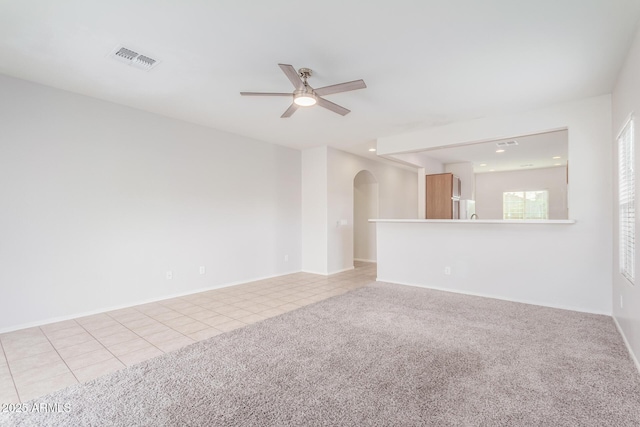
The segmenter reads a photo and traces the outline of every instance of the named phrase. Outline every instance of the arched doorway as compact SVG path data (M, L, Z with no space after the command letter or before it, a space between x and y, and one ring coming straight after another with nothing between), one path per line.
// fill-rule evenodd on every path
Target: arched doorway
M354 261L376 262L376 228L375 223L371 223L367 220L378 218L378 183L374 175L369 170L362 170L354 178L354 211L353 228L354 236L353 243L354 253L353 255Z

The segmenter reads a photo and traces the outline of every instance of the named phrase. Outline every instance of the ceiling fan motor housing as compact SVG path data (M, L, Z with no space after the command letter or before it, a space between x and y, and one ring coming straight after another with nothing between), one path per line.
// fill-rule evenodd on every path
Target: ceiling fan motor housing
M308 78L312 76L312 70L308 68L300 68L298 71L299 74L304 83L306 84L307 77Z

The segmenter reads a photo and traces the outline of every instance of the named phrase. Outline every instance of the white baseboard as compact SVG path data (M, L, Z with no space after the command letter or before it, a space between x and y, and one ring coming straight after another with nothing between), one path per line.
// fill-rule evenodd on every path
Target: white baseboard
M376 260L364 259L354 258L354 261L356 261L370 263L377 263L377 261Z
M611 317L613 313L593 310L587 310L580 307L568 306L557 304L541 304L540 302L521 299L517 299L496 295L471 292L455 289L446 288L426 285L402 282L390 280L386 280L377 276L376 281L423 288L466 295L475 296L513 302L546 307L593 314L603 315Z
M320 275L326 276L329 274L326 272L321 272L309 270L302 269L301 272L306 273Z
M330 272L329 273L328 275L332 275L348 271L353 270L356 268L353 266L346 268Z
M307 273L328 276L352 270L356 269L355 268L354 266L346 268L329 272L320 272L308 270L302 270L302 272Z
M621 336L626 346L631 358L633 361L637 370L640 374L640 362L633 351L629 342L625 334L616 317L612 316L617 329Z
M135 302L122 304L114 306L104 307L99 309L46 319L29 323L0 328L0 333L5 333L28 328L41 326L54 323L89 316L102 313L141 305L195 294L212 290L234 286L251 282L279 277L300 272L300 270L285 272L279 274L237 281L191 290L186 292L167 295L157 298L141 300Z

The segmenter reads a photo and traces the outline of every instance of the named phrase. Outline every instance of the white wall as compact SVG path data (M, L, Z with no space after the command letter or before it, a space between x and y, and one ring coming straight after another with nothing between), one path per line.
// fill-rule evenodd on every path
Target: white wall
M460 199L475 200L475 176L472 162L463 162L461 163L450 163L445 165L445 172L452 173L460 179L461 187Z
M327 274L327 188L327 146L303 150L302 155L302 271L320 274Z
M398 153L389 156L411 164L417 166L418 198L418 218L426 218L426 180L425 176L428 174L437 174L445 172L445 167L443 163L429 156L425 153L409 152L407 153Z
M378 281L406 284L546 306L603 314L610 314L609 287L591 278L591 273L600 275L599 266L593 267L589 263L597 263L588 246L582 247L575 244L576 236L580 231L577 224L539 224L531 223L485 224L481 220L468 222L454 221L447 223L377 223L378 253ZM579 260L583 267L577 268L569 262L569 258ZM450 267L451 275L445 274L445 267Z
M640 356L640 278L636 278L636 284L632 286L619 272L618 240L617 201L617 144L614 144L612 153L615 165L613 175L615 186L615 195L613 207L615 213L613 229L614 241L613 298L613 314L635 357L638 370L640 366L638 360ZM640 78L640 30L636 36L620 74L612 96L613 117L612 124L613 133L612 137L615 139L630 114L635 112L636 176L636 182L640 182L640 158L637 154L640 143ZM636 185L636 198L640 201L640 185ZM640 250L636 250L636 267L640 259ZM636 233L640 232L640 227L636 221Z
M425 169L425 174L437 174L445 172L445 165L439 161L429 156L425 153L420 153L423 160L421 164L422 164Z
M376 262L376 230L375 223L369 222L369 219L374 219L378 218L378 208L379 202L378 198L379 186L373 175L368 171L361 171L355 176L354 182L354 260Z
M459 242L469 238L449 239L453 231L464 232L452 224L435 224L413 241L412 246L399 253L383 249L384 237L378 228L378 271L387 274L379 278L390 281L401 280L426 287L441 278L428 275L425 270L439 272L445 267L428 257L433 251L423 250L426 241L430 247L441 248L440 259L447 256L468 267L468 274L458 282L458 290L518 299L520 287L533 287L525 292L538 289L535 299L529 294L530 299L544 305L553 305L556 295L569 307L605 313L611 313L612 237L612 187L611 96L602 96L523 113L452 124L394 137L381 138L377 142L378 153L383 154L480 141L487 141L560 129L568 129L568 157L570 168L569 214L576 224L548 228L545 233L556 238L541 240L529 231L519 232L507 227L492 229L481 237L492 241L500 232L499 241L506 247L526 247L530 242L538 249L524 252L525 256L518 258L509 257L511 271L520 271L524 275L532 268L545 271L549 282L537 289L535 283L514 279L509 275L502 274L502 260L497 256L491 262L496 274L492 274L480 261L487 261L477 253L488 251L481 239L466 242L473 251L459 252ZM539 252L540 247L553 244L563 248L558 260L554 260ZM408 265L396 262L403 254L408 257L409 270L401 271Z
M354 191L353 184L355 176L362 170L367 170L373 174L379 185L379 216L387 218L417 218L417 186L416 173L407 170L371 160L328 147L328 176L327 180L328 196L327 222L328 226L327 253L327 273L331 274L353 268L353 221ZM340 220L347 220L347 225L338 225Z
M539 190L549 190L549 219L567 219L567 195L566 166L558 167L487 173L475 174L476 202L476 213L480 219L503 219L503 192L512 191Z
M425 169L426 174L436 174L445 172L445 166L439 161L431 157L426 153L409 152L407 153L398 153L388 156L398 159L402 161Z
M0 330L141 302L227 284L298 271L301 267L301 152L7 77L0 76L0 115L1 121L0 160L0 273ZM166 280L165 271L173 271L173 280ZM199 275L199 266L206 266L206 275Z

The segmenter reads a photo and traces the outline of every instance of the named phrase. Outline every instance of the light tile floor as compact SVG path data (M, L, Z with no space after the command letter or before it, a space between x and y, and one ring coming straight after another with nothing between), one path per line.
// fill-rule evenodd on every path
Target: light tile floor
M76 383L81 383L219 334L236 329L363 286L376 279L376 264L357 262L353 270L329 276L299 273L234 286L127 308L8 333L0 335L0 403L15 403L28 401Z

